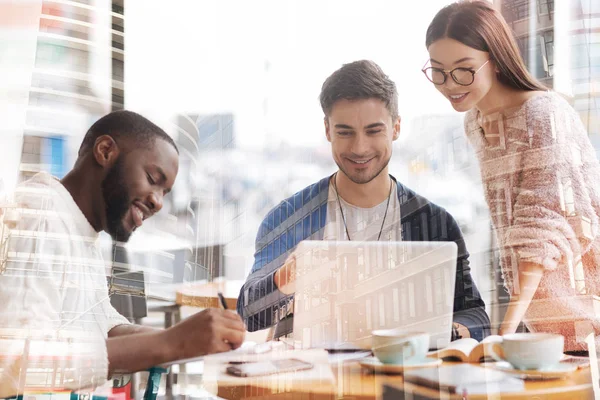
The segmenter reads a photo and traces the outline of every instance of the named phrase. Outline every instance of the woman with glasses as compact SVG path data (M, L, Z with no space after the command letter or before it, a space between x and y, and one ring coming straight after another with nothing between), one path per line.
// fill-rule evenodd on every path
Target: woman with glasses
M487 1L455 2L439 11L427 29L426 44L430 57L422 72L457 111L466 111L465 132L478 157L485 194L500 251L504 283L511 297L499 330L500 334L514 333L522 320L530 331L556 332L565 335L565 351L586 351L585 337L590 333L600 334L600 319L593 311L593 295L600 295L600 166L579 116L561 96L548 90L529 74L509 28L499 12Z

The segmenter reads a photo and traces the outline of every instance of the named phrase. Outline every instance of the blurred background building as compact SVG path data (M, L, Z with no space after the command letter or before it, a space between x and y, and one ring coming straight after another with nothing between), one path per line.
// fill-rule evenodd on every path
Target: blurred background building
M495 2L501 9L503 15L513 30L518 42L521 52L527 63L528 68L541 82L565 95L579 114L596 148L600 149L600 23L598 17L600 13L600 3L596 0L563 0L559 1L549 0L496 0Z
M41 5L34 63L24 124L22 153L18 180L26 179L42 169L58 177L62 177L74 162L76 155L76 148L89 126L102 115L124 107L124 13L123 0L43 1Z

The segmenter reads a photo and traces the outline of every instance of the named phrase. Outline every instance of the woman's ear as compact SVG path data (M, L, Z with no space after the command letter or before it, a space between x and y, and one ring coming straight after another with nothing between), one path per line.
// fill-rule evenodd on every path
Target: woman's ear
M495 73L498 74L500 73L500 70L497 64L494 60L491 60L492 63L494 67Z

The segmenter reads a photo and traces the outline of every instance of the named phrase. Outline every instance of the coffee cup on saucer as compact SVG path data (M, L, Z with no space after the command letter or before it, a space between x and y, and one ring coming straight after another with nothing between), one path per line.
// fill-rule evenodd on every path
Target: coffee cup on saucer
M564 346L564 338L561 334L545 333L516 333L502 336L502 341L498 343L494 343L490 349L490 356L497 361L508 361L515 369L528 370L541 370L555 366L560 362L563 356Z
M376 358L383 364L393 364L404 365L420 363L426 360L426 356L429 348L429 334L424 332L409 332L399 329L386 329L382 330L376 330L372 332L372 350Z

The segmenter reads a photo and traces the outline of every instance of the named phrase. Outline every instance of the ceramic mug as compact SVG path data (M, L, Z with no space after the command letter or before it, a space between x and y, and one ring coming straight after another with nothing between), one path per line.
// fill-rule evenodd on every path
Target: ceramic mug
M561 334L543 333L516 333L502 336L502 341L498 343L494 343L490 350L490 356L498 361L506 361L516 368L526 370L539 370L557 365L563 357L564 345L564 338Z
M399 329L387 329L383 330L376 330L372 332L372 350L376 358L384 364L413 364L422 362L425 360L429 347L429 334L424 332L409 332Z

